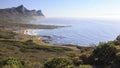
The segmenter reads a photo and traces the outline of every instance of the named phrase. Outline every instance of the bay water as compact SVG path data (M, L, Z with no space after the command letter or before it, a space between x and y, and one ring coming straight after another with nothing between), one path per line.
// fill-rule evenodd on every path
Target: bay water
M36 25L40 24L49 25L64 26L68 26L66 27L59 28L53 29L39 29L29 30L29 34L32 35L43 36L43 38L41 38L47 40L47 42L54 44L62 45L63 44L71 44L76 45L87 46L91 45L95 44L93 45L98 45L99 42L105 42L114 40L120 33L120 21L118 20L111 20L95 19L82 19L66 18L48 18L34 22L32 22L32 24L36 24ZM44 38L46 37L51 37L49 38Z

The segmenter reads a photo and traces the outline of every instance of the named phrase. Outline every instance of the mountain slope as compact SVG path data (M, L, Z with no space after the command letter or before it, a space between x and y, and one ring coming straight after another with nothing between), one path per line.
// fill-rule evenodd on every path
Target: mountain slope
M17 7L8 8L4 9L0 9L0 22L4 22L13 23L24 23L28 22L32 20L43 18L45 17L43 13L42 14L41 10L35 11L37 10L29 10L22 5L21 5Z

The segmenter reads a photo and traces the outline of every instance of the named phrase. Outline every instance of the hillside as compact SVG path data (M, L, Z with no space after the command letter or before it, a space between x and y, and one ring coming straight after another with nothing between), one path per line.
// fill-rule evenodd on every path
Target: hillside
M110 41L105 43L100 43L98 46L94 47L87 47L77 46L78 50L79 51L74 50L68 47L71 45L65 46L55 46L47 43L43 43L40 41L39 40L39 45L37 40L35 40L35 37L31 37L32 39L29 38L30 36L23 37L27 39L20 41L16 39L16 35L19 35L8 30L1 30L0 28L0 68L119 68L120 63L120 36L117 37L114 41ZM70 46L73 47L77 47L75 46ZM63 66L65 67L62 67Z

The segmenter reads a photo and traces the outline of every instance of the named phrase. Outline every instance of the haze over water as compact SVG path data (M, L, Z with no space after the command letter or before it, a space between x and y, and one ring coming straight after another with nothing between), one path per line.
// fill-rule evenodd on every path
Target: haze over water
M120 21L108 20L86 19L69 19L53 18L49 18L47 19L41 20L33 23L36 24L41 24L52 25L67 26L71 26L69 27L60 28L54 29L50 29L34 30L30 31L31 36L32 35L45 36L51 36L51 39L49 40L47 39L48 42L55 44L69 44L82 45L86 46L87 44L87 46L92 44L96 44L96 45L100 42L105 42L113 40L120 34Z

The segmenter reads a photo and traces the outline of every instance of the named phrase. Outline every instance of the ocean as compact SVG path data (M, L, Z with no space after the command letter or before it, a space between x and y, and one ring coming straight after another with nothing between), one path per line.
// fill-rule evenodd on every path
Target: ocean
M87 46L98 45L100 41L101 42L105 42L115 40L115 39L119 34L120 36L120 21L112 20L95 19L82 19L66 18L45 18L47 19L43 19L38 21L32 22L32 24L36 24L36 25L40 24L49 25L66 26L67 26L69 27L65 27L53 29L39 29L29 30L29 34L32 35L42 36L41 40L46 40L48 42L52 44L59 44L57 45L70 44L74 45Z

